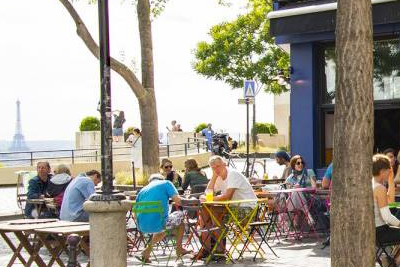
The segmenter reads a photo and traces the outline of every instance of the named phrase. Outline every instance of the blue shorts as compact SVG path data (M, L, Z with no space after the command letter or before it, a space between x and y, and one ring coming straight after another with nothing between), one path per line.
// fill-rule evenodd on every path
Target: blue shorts
M112 133L113 131L113 136L123 136L123 129L121 128L113 128L113 129Z

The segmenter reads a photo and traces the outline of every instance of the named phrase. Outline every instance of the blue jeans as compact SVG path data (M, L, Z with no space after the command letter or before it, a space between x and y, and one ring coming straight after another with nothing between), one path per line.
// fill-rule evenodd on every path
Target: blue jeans
M83 211L79 216L79 217L74 220L74 222L89 222L89 215L88 213Z

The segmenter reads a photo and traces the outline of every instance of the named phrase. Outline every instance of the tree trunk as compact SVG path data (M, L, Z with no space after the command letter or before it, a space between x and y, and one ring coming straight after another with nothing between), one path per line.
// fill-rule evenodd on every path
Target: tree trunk
M139 0L137 6L138 17L141 47L142 67L142 85L146 93L144 97L139 99L140 112L142 120L141 122L143 138L143 148L142 152L143 156L143 172L145 178L152 173L158 172L159 162L158 127L158 123L155 94L154 89L154 71L153 58L152 37L150 17L151 13L149 0Z
M373 196L371 183L372 175L373 136L374 132L373 124L374 120L373 93L372 77L373 73L373 42L371 0L339 0L336 21L336 90L334 144L334 168L332 189L331 226L331 267L353 267L357 266L370 267L375 266L375 230L373 208Z

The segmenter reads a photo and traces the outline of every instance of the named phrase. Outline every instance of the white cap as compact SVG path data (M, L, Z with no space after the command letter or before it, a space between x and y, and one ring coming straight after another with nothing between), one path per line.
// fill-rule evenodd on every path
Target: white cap
M164 180L164 178L161 174L157 173L153 174L151 174L148 179L149 184L152 180L156 179L160 180Z

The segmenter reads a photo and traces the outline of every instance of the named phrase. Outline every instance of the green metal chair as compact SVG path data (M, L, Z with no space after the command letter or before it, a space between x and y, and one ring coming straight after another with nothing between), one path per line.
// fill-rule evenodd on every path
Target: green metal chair
M140 221L140 215L151 214L158 214L161 224L165 226L164 209L162 205L161 201L143 201L139 202L133 203L132 211L134 215L138 229L142 234L145 241L145 246L146 248L151 241L154 233L142 232L139 226L140 224L139 219ZM171 230L164 229L166 236L164 240L164 247L161 248L165 251L166 247L168 247L168 239L171 235ZM170 260L174 249L171 249L168 258L166 267L168 265ZM171 246L176 247L176 241L171 237ZM158 263L159 261L156 255L152 249L152 254Z

